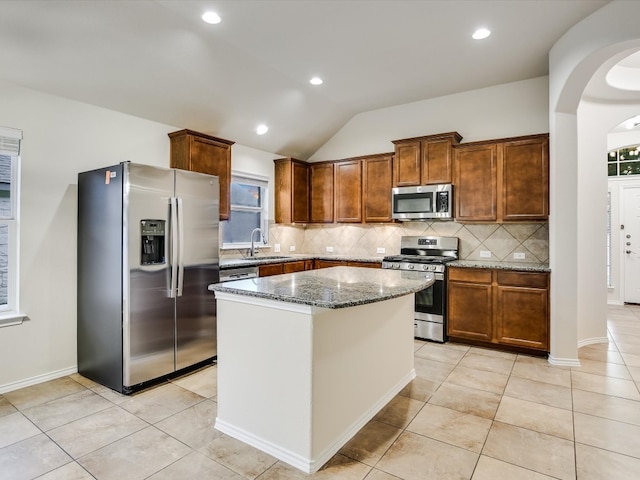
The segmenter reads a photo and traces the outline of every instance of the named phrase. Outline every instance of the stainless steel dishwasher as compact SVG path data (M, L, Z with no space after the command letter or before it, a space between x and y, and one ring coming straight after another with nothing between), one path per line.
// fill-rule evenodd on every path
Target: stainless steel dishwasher
M219 277L221 282L243 279L252 278L258 277L258 266L257 265L253 266L249 266L233 267L221 270Z

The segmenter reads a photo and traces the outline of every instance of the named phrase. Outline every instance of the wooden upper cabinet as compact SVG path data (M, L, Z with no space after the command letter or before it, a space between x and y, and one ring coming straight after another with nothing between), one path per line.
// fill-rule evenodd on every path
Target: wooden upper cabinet
M292 158L274 159L275 177L275 222L288 224L293 223L307 223L309 220L309 167L307 163Z
M446 133L412 138L393 141L395 146L394 165L394 186L412 186L426 184L452 183L452 146L458 143L463 138L456 132Z
M389 222L392 220L391 213L391 194L393 171L393 153L389 153L368 157L362 158L363 212L363 218L364 222Z
M420 185L421 181L421 149L420 140L406 143L396 143L393 168L394 168L393 186L404 186L409 186Z
M474 144L458 145L455 149L454 187L455 217L457 221L497 221L497 148L494 143L478 145Z
M231 160L231 147L235 142L226 140L189 130L185 129L168 134L170 139L170 167L215 175L219 177L220 191L220 219L225 220L229 219L230 204Z
M496 140L483 141L457 145L454 148L454 197L456 208L455 220L474 222L506 222L547 221L549 212L549 150L548 134L542 134Z
M336 206L335 221L341 223L358 223L362 222L362 164L361 160L349 160L347 161L340 161L335 163L335 198Z
M422 143L422 184L429 184L452 183L452 145L453 141L450 137L445 139L427 141Z
M502 221L520 221L547 220L549 212L549 148L548 135L532 136L522 140L509 141L500 144L500 168L502 175L501 203L502 209Z
M332 223L334 220L334 163L313 163L309 165L310 183L310 222L315 223Z

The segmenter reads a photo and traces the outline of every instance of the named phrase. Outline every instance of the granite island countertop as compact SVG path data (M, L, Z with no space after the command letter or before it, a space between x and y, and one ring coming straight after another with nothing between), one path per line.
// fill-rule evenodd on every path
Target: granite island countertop
M215 292L221 292L332 309L349 307L382 301L416 292L433 284L435 280L433 273L417 272L409 272L381 269L372 269L341 266L265 277L237 280L209 285L208 290Z
M510 270L528 272L552 272L548 264L538 263L513 262L497 261L465 260L457 260L447 263L447 266L451 267L470 268L478 268L493 269Z

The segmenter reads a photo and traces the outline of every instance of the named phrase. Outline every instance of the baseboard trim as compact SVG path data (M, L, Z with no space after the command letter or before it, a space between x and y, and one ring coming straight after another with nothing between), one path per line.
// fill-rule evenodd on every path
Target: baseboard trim
M549 355L548 360L549 363L556 366L581 367L579 359L565 358L557 358Z
M593 338L586 339L578 341L578 348L579 348L590 345L597 344L608 343L610 338L606 337L595 337Z
M63 369L39 375L7 384L0 385L0 394L8 393L9 392L41 383L76 373L77 373L77 366L74 366Z
M363 427L417 375L413 368L405 377L393 387L373 406L358 419L341 435L315 459L307 458L282 447L226 422L220 418L216 418L215 427L219 431L258 449L308 474L315 473L328 461Z

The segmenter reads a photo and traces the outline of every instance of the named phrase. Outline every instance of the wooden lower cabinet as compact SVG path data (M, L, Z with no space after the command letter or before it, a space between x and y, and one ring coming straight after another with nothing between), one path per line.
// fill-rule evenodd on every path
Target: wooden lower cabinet
M375 262L364 262L341 260L332 260L314 259L314 269L327 268L337 266L350 266L354 267L375 268L381 268L381 263Z
M450 268L447 288L448 302L448 335L482 341L491 341L493 333L492 274L490 270L462 269Z
M313 260L301 260L295 261L278 263L259 265L258 269L259 273L259 277L263 277L288 273L292 273L301 271L310 270L313 268Z
M349 261L348 263L347 261L347 266L359 267L366 268L382 268L382 264L377 262L365 262Z
M337 266L342 266L346 265L346 262L338 260L329 260L315 259L314 262L314 268L316 269L327 268Z
M549 348L549 274L545 272L524 272L507 270L471 269L450 267L447 287L448 305L448 336L458 340L470 340L482 343L524 348L532 350L548 352Z
M263 277L282 274L284 273L284 263L276 263L274 264L269 264L259 265L258 270L258 276Z

